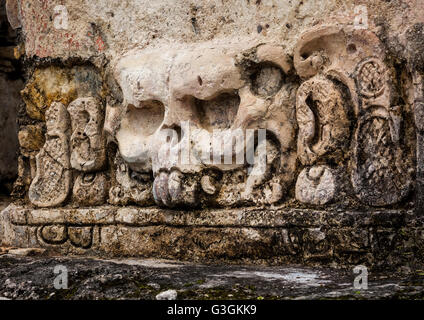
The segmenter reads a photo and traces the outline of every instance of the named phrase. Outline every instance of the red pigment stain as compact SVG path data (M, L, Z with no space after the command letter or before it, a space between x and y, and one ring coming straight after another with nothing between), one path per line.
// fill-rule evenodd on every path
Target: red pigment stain
M99 36L96 41L97 46L99 51L103 51L105 46L104 42L100 36Z

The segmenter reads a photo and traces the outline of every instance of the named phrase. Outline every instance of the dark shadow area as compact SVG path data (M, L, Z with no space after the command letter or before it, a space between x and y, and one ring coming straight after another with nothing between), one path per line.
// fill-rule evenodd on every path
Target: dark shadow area
M20 61L15 56L15 52L17 52L18 32L12 29L7 19L5 2L1 0L0 5L0 197L11 193L14 180L16 179L18 170L17 165L18 161L17 158L19 147L18 136L17 111L22 101L20 93L24 86Z

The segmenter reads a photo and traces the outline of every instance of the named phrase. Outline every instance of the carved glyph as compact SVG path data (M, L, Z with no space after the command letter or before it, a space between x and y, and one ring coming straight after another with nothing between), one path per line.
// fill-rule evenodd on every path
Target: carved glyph
M375 206L381 206L393 204L402 200L410 191L413 170L410 158L401 145L403 133L402 126L402 106L392 105L392 86L388 69L381 60L371 57L359 63L356 73L356 82L361 98L360 108L364 111L358 120L358 124L355 134L353 146L352 169L352 183L358 197L367 204Z
M91 172L100 170L104 166L106 158L105 141L103 133L104 112L101 103L96 99L91 97L89 98L78 98L68 105L68 111L71 117L72 130L71 141L71 164L74 169L85 172Z
M72 177L69 153L69 132L70 124L68 114L64 105L60 103L53 103L46 113L46 121L47 131L45 144L39 153L36 158L36 165L37 169L35 177L31 184L29 191L29 198L32 203L40 207L51 207L60 205L65 201L71 188Z
M369 114L361 119L355 136L353 160L352 183L358 197L364 202L370 205L377 206L382 206L397 203L408 194L411 182L411 167L408 167L408 161L395 139L393 140L389 123L392 121L388 115L384 115Z
M87 249L91 247L93 243L93 226L81 227L55 224L53 225L46 225L38 228L37 233L37 239L40 243L44 243L48 245L56 245L54 246L62 245L69 241L74 247L79 248Z
M105 203L107 198L109 187L109 183L105 173L100 172L94 173L85 173L83 172L78 175L74 183L73 190L73 200L80 205L87 206L92 206L101 205Z

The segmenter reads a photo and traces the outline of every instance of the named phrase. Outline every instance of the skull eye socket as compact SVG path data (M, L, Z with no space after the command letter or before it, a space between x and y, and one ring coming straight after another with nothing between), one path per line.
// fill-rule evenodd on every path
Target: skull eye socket
M265 97L269 97L275 95L281 88L285 79L283 71L278 67L270 63L260 63L255 67L255 71L250 75L251 83L251 90L255 95Z
M202 127L209 131L213 131L213 129L221 129L219 130L229 129L232 125L237 115L240 103L240 98L237 91L223 93L210 100L205 100L195 99L194 104L196 113Z
M164 119L165 110L164 106L161 102L156 100L142 102L142 107L138 108L132 105L128 106L126 118L128 119L128 124L130 129L134 132L141 132L143 136L149 136L153 134L159 128L162 123Z

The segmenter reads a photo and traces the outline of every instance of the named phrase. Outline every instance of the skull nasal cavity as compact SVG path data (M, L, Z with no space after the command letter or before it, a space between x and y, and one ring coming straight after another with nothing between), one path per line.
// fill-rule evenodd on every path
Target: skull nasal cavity
M223 93L219 95L215 98L210 100L203 100L195 99L195 107L198 118L202 127L207 130L211 131L214 129L226 129L230 128L234 121L236 117L240 103L240 98L237 92L233 92L229 93Z
M281 69L273 65L264 63L257 65L257 69L255 71L251 76L251 85L252 91L255 95L262 96L266 97L275 95L281 88L283 84L284 79L284 75Z
M129 105L127 111L127 119L129 119L129 126L132 131L139 133L141 132L143 136L150 136L159 128L162 123L164 119L165 110L164 106L161 102L154 100L150 101L142 102L142 105L138 108L132 105Z

